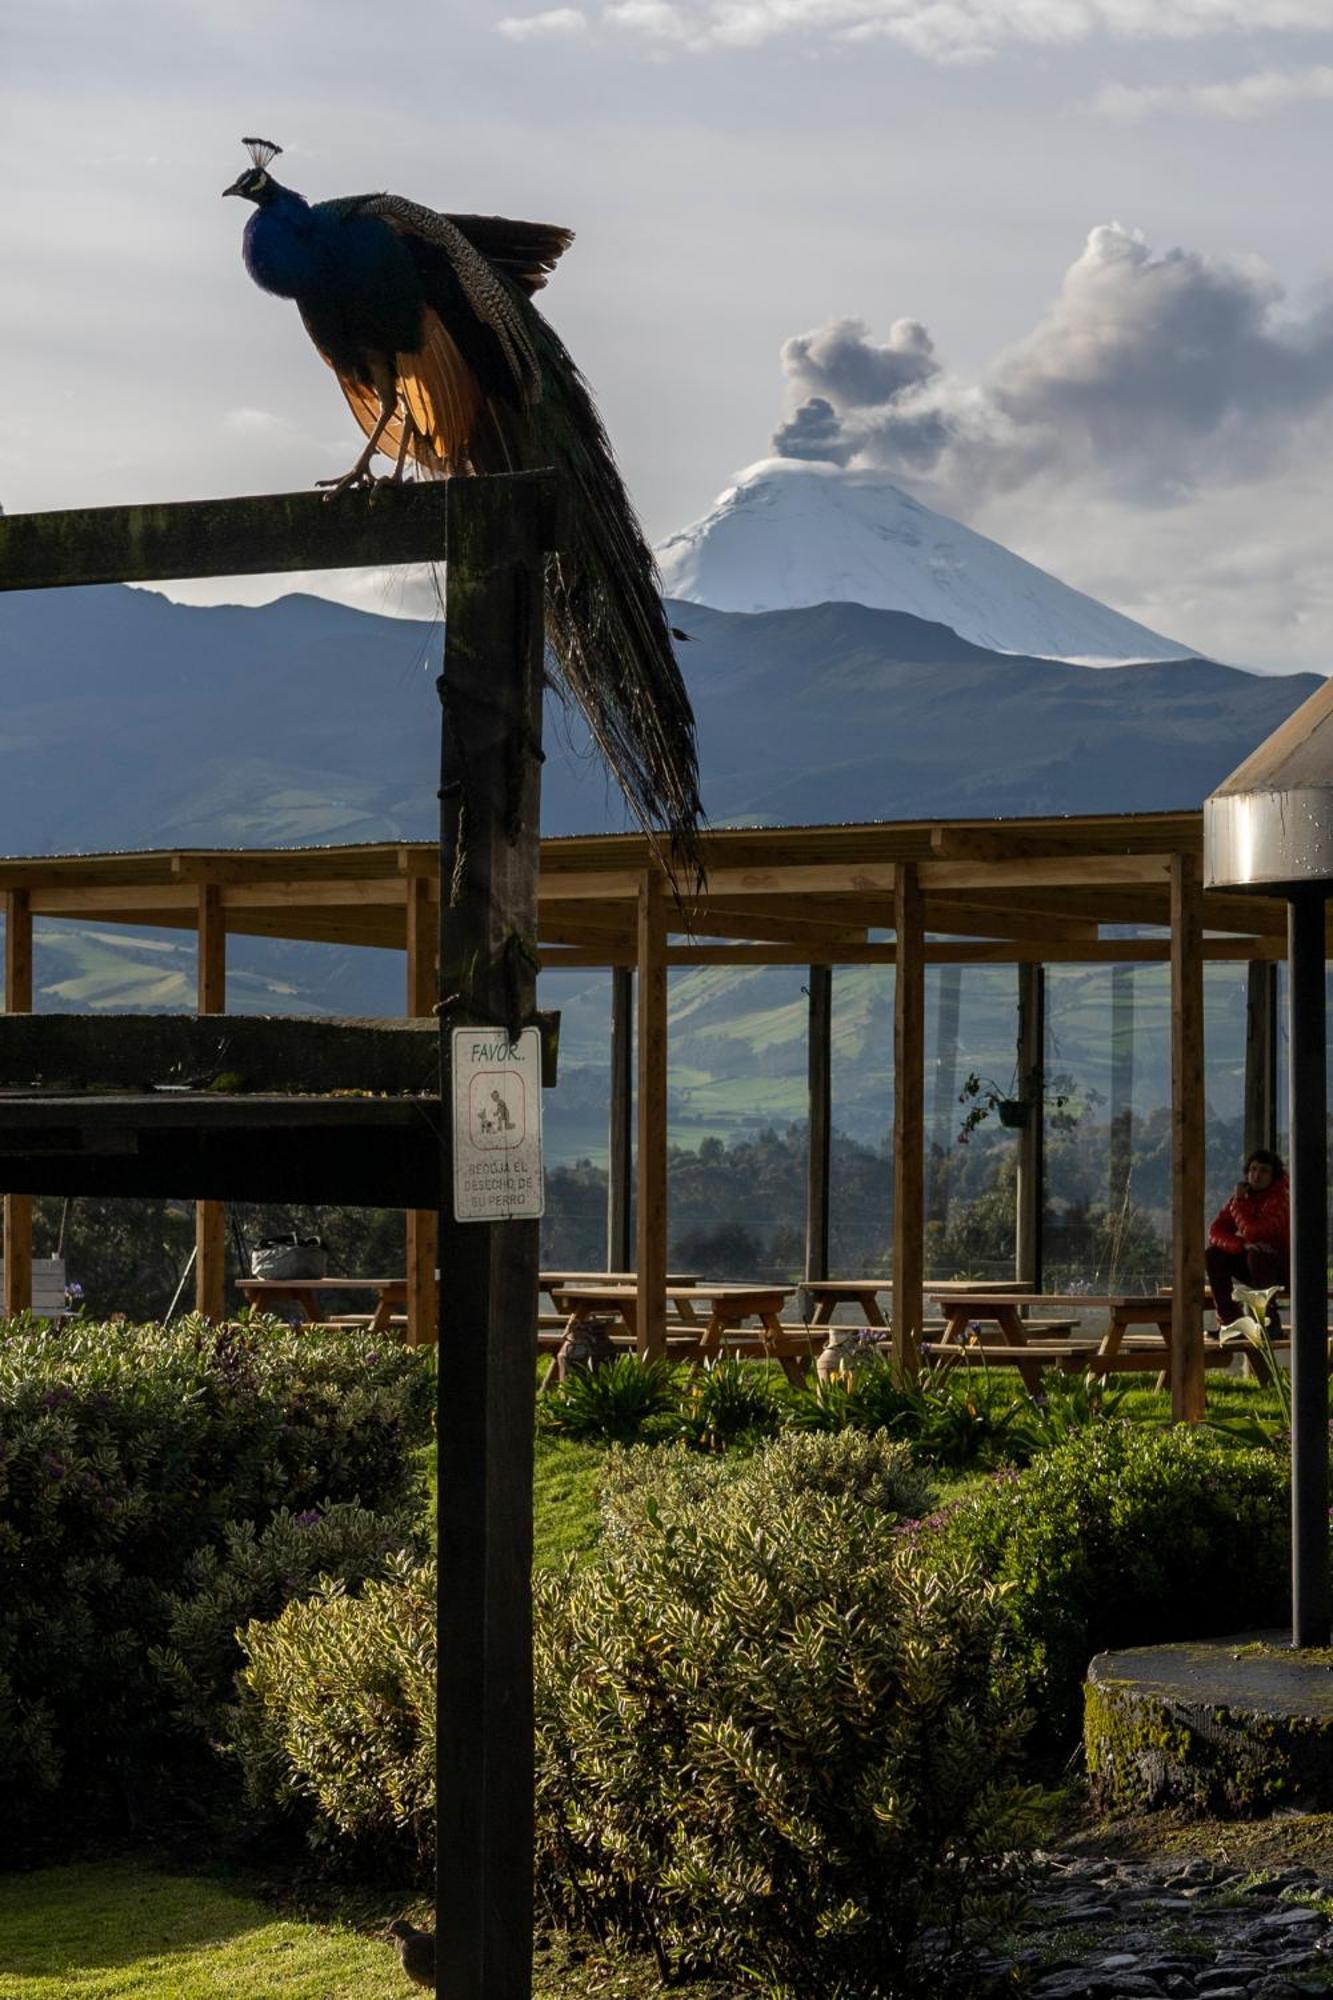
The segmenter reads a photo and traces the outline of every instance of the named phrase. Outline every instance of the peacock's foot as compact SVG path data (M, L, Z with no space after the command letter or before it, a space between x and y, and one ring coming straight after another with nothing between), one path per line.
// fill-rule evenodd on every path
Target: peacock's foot
M361 488L373 488L377 483L376 477L370 470L369 457L362 457L347 473L336 479L323 479L315 481L316 487L325 489L325 500L334 499L344 492Z

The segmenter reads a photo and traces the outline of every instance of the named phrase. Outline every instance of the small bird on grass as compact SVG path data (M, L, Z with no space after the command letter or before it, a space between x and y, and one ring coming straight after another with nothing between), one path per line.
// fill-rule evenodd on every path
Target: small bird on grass
M424 477L553 468L562 492L564 532L546 572L546 634L559 681L579 706L642 825L669 827L674 850L696 863L701 805L693 713L674 653L653 557L625 489L589 389L558 336L530 301L573 238L568 228L496 217L441 213L393 194L375 193L310 203L268 172L279 145L250 137L251 166L223 192L254 204L242 241L245 266L261 289L296 302L309 335L334 374L368 441L353 467L329 485L332 494L377 483L371 468L377 450L394 459L390 481L401 481L409 460Z
M397 1941L400 1961L408 1977L418 1986L435 1990L435 1934L419 1930L405 1919L399 1919L390 1924L388 1934Z

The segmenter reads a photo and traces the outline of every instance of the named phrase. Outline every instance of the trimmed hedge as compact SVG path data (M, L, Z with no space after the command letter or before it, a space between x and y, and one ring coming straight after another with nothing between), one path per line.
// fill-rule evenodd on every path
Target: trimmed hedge
M382 1515L397 1515L414 1499L417 1476L411 1453L428 1437L433 1391L429 1367L414 1353L352 1332L293 1332L275 1321L220 1327L189 1318L168 1328L68 1321L58 1334L17 1321L0 1327L0 1789L7 1807L0 1824L0 1858L14 1860L151 1821L167 1803L179 1814L181 1763L164 1689L150 1650L169 1641L172 1595L188 1587L191 1564L203 1550L224 1548L229 1528L354 1500Z

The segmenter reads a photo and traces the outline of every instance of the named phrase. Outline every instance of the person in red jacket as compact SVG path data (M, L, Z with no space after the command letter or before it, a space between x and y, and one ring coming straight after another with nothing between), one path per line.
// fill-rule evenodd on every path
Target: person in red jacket
M1290 1232L1289 1181L1281 1159L1272 1151L1260 1148L1249 1155L1244 1178L1211 1224L1205 1262L1220 1329L1241 1316L1232 1291L1236 1282L1259 1288L1290 1285ZM1269 1307L1270 1324L1280 1325L1275 1300Z

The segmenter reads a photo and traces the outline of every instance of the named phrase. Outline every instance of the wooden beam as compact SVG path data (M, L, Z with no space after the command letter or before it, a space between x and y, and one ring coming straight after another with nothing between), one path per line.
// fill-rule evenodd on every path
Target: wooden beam
M441 481L377 487L368 493L348 491L332 501L318 491L155 505L109 507L0 517L0 589L10 590L427 562L438 560L445 545L449 483ZM543 474L505 474L505 488L516 495L520 481L540 487Z
M1196 855L1171 857L1172 936L1171 941L1172 1052L1172 1251L1173 1269L1172 1414L1177 1421L1199 1422L1205 1414L1203 1334L1206 1120L1204 1085L1204 1017L1201 862Z
M895 867L896 928L898 948L894 1003L894 1038L893 1351L895 1365L904 1378L918 1375L923 1311L924 1241L924 1085L925 971L922 928L923 912L918 867L905 862Z
M197 901L197 1014L204 1016L224 1013L226 1004L226 921L222 906L222 892L216 885L200 884L194 891ZM195 1311L216 1323L224 1317L226 1280L226 1207L215 1201L196 1201L195 1226Z
M1039 938L965 941L926 939L922 952L927 964L958 965L991 965L1030 962L1057 964L1107 964L1166 963L1170 956L1169 938L1106 938L1057 944ZM668 967L733 966L800 966L811 962L838 965L890 965L896 963L897 944L874 942L861 945L840 945L816 952L797 946L744 944L668 945L665 953ZM1229 962L1276 959L1286 955L1279 940L1252 938L1205 938L1202 951L1206 961ZM543 965L591 966L616 961L598 948L543 954Z
M931 861L920 864L921 886L927 895L936 891L1070 886L1079 889L1163 886L1169 879L1171 857L1166 855L1091 854L1063 856L1039 856L989 863Z
M6 1318L29 1309L32 1303L33 1197L27 1193L8 1193L3 1201L3 1244L4 1266L3 1310ZM7 1015L30 1014L33 1003L33 935L30 896L24 888L5 892L5 1006Z
M616 966L611 971L611 997L606 1267L610 1272L631 1270L634 1256L633 1211L634 998L634 975L631 966Z
M1095 941L1098 936L1098 918L1047 913L1006 900L989 903L935 894L925 901L924 923L931 932L988 937L1014 937L1058 943Z
M832 967L811 964L808 975L807 1048L807 1144L805 1274L807 1280L829 1277L829 1235L830 1219Z
M649 868L641 878L638 911L638 1134L636 1191L637 1346L644 1355L665 1354L668 1223L667 1190L667 1085L668 1069L667 974L665 958L666 901L660 872Z
M437 1370L438 1477L436 1991L452 2000L529 2000L532 1973L534 1765L532 1659L532 1483L540 1224L535 1219L460 1222L453 1206L452 1027L501 1027L512 1036L533 1020L536 970L523 942L537 936L541 744L543 720L543 553L553 541L554 482L541 480L456 478L446 482L448 571L441 709L440 862L440 1052L442 1085L440 1265L449 1275L450 1314L440 1333L450 1364Z
M1161 828L1155 824L1144 833L1136 829L1132 820L1125 820L1123 836L1114 819L1090 822L1088 833L1081 835L1067 824L1058 832L1014 822L993 827L941 824L930 828L931 857L943 860L990 861L1053 856L1082 856L1099 847L1103 850L1123 838L1125 851L1136 851L1141 843L1149 848L1160 842ZM1181 851L1202 852L1202 819L1197 816L1191 841L1187 843L1181 829L1172 829Z
M412 1018L432 1018L439 993L437 962L439 921L438 882L421 873L406 874L406 976L405 1013ZM439 1329L438 1242L438 1210L406 1210L405 1228L407 1344L416 1347L437 1344Z

